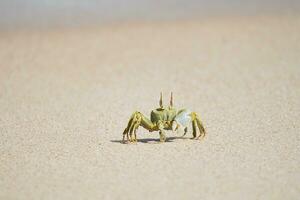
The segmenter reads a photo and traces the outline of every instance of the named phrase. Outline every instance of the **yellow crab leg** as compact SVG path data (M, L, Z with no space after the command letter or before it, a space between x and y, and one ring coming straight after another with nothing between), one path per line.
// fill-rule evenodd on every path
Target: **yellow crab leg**
M137 111L133 113L130 118L126 128L125 129L123 133L123 142L125 142L125 134L127 137L127 141L128 141L132 142L137 141L136 132L136 131L140 125L141 126L150 131L154 131L156 126L140 112ZM132 134L134 133L135 138L132 137Z
M198 127L200 134L197 138L197 139L201 139L200 138L202 139L205 136L206 132L204 128L203 124L196 113L194 112L192 112L191 115L192 119L193 131L193 138L197 137L196 136L196 127Z

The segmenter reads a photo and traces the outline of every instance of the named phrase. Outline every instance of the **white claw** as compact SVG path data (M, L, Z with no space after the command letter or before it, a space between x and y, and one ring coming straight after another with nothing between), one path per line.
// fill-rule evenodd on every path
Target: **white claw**
M172 123L172 131L175 132L178 128L178 123L174 120Z
M173 132L175 130L180 130L181 132L185 129L184 128L188 127L188 126L191 122L191 111L184 109L180 111L179 111L173 122L172 127Z
M179 111L178 115L175 118L175 120L176 122L184 127L188 126L189 123L191 123L191 111L187 110L184 109L184 110Z

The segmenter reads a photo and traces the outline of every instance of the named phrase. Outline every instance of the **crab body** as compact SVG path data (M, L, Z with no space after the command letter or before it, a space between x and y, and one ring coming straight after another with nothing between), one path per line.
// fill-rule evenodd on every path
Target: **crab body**
M151 111L150 118L152 123L157 125L158 124L161 122L163 123L165 131L166 130L171 130L171 123L174 119L175 118L177 113L175 108L168 108L166 109L162 108L158 108L156 109Z
M159 131L160 137L160 141L163 142L166 140L164 130L174 130L172 131L184 130L184 136L187 132L188 125L192 122L193 132L193 138L196 138L196 131L197 126L201 134L197 138L203 138L205 135L205 130L202 123L196 113L190 111L186 109L182 109L177 112L176 108L173 107L173 97L171 92L170 105L165 109L162 103L162 93L160 99L160 107L151 111L150 120L141 113L137 111L133 113L129 120L128 124L123 133L123 143L125 140L125 136L127 136L127 141L132 142L136 142L137 140L136 132L139 126L141 126L146 129L150 132L155 131Z

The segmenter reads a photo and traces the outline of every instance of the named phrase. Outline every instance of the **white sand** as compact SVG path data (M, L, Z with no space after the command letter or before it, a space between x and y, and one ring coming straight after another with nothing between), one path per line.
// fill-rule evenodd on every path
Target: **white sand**
M188 199L299 199L300 193L300 36L300 16L269 16L265 17L223 18L205 19L198 21L132 24L90 28L41 31L0 32L0 199ZM170 140L163 144L157 143L158 133L149 133L141 128L138 133L139 143L128 145L120 143L122 132L132 111L138 110L148 115L151 110L157 107L160 90L166 94L165 100L167 104L169 91L174 91L175 105L179 108L186 107L199 113L207 129L207 137L202 141L174 138L178 135L168 134Z

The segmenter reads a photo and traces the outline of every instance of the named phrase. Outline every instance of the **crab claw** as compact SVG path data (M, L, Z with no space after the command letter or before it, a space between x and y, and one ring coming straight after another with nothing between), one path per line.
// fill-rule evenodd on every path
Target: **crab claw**
M172 123L172 130L173 132L177 131L177 130L179 126L179 124L174 120Z

